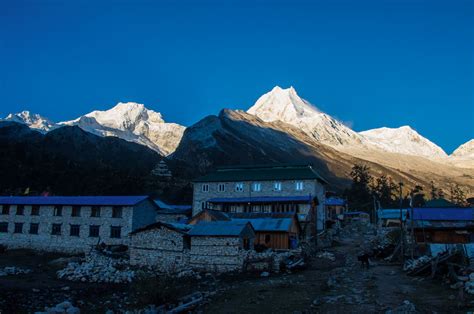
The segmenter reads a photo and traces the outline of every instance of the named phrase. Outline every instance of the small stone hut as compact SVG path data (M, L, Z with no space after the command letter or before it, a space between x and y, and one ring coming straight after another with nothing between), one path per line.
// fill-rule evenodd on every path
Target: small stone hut
M149 266L159 270L169 272L176 271L188 265L187 254L190 245L189 238L186 233L191 227L187 225L158 222L135 231L130 234L130 262L132 265L145 266Z
M195 225L188 233L191 239L191 247L189 255L189 260L190 266L194 269L199 270L219 272L234 271L239 271L243 269L245 253L244 251L252 249L255 237L255 232L251 224L245 221L217 221L213 222L202 222Z

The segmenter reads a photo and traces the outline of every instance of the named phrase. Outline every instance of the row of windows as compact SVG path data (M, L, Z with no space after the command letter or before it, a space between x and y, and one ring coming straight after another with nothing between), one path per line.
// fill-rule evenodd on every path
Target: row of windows
M121 238L121 226L110 226L110 238ZM100 231L100 225L89 225L89 237L99 237ZM81 225L71 224L69 230L69 235L79 237L80 233ZM52 224L51 229L51 235L62 235L62 224ZM31 234L37 235L39 230L39 223L30 223L28 233ZM14 229L13 233L24 233L24 223L14 223ZM0 233L7 233L9 225L7 222L0 222Z
M112 218L122 218L122 211L123 213L122 207L118 206L114 206L112 209ZM82 207L80 206L73 206L71 212L71 217L81 217L81 213ZM101 217L101 208L98 206L91 207L91 212L90 217ZM40 216L40 205L32 205L30 214L33 216ZM55 206L53 212L53 216L63 216L63 206ZM25 209L24 205L16 205L16 215L25 215ZM10 205L2 205L1 215L10 215Z
M251 190L254 192L260 192L262 189L262 184L257 182L251 184ZM235 183L235 189L233 189L237 192L243 192L245 186L243 182L237 182L239 183ZM295 190L298 191L302 191L304 188L304 182L302 181L299 181L295 182ZM274 182L273 185L273 191L282 191L282 183L280 182ZM217 186L217 191L220 192L225 192L226 190L226 184L222 183L218 183ZM209 192L209 184L203 184L202 187L202 192Z

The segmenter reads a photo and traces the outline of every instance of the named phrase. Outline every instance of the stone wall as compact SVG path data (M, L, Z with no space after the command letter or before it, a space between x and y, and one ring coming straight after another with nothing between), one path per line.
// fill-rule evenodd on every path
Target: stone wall
M71 217L72 206L63 206L62 212L62 216L54 216L54 206L40 206L40 212L38 216L31 215L31 210L32 206L26 205L24 208L24 215L16 215L16 205L11 205L9 215L4 215L0 214L0 222L8 222L8 233L0 233L0 244L6 245L9 248L27 248L48 251L53 251L68 252L72 253L89 251L92 247L100 242L103 242L108 245L129 245L129 239L128 234L132 231L133 215L134 207L122 207L122 218L112 218L112 206L101 206L101 217L91 217L91 206L81 206L80 217ZM99 237L89 237L89 226L94 225L99 226ZM121 227L121 238L111 238L111 226ZM71 225L80 225L80 229L79 236L70 236ZM52 235L52 224L61 224L61 235ZM39 227L38 234L30 234L30 223L38 223ZM23 228L22 233L14 233L15 223L23 223ZM143 205L148 208L140 209L142 216L144 211L153 211L153 220L148 222L149 224L154 222L154 208ZM149 218L142 219L142 225Z
M241 249L241 240L237 237L193 237L191 240L191 249L189 253L189 261L190 267L196 270L218 272L237 271L241 271L243 267L245 255L243 249Z
M160 227L136 233L131 235L130 252L130 264L134 265L151 267L161 271L170 272L178 271L188 265L188 256L184 247L184 238L182 233L164 227Z

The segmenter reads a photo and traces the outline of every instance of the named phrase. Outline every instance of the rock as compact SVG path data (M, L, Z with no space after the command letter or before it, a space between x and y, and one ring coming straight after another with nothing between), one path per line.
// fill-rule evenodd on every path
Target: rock
M402 305L394 309L386 311L385 314L406 314L415 313L417 312L415 307L414 304L407 300L405 300Z
M469 281L474 281L474 272L470 274L469 277Z
M451 285L450 288L453 289L459 289L459 288L464 286L464 283L459 281L460 282L456 282L456 283Z
M80 309L76 307L71 307L67 309L66 312L68 314L80 314Z
M270 273L265 271L266 272L262 272L260 275L260 277L269 277L270 275Z
M70 287L68 286L66 286L60 289L63 291L69 291L70 289Z
M317 298L313 300L312 305L317 306L321 304L321 300Z

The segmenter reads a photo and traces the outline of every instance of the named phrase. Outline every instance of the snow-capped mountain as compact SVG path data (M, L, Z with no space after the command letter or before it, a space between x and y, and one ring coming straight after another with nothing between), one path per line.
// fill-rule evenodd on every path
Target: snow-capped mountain
M276 86L269 92L261 96L251 108L247 112L258 117L266 122L278 121L282 121L297 127L320 142L334 147L343 146L360 145L364 143L364 138L337 120L318 109L306 100L300 98L293 87L285 89Z
M446 158L447 156L443 149L419 134L409 126L403 126L398 128L389 128L385 127L364 131L359 133L369 140L371 144L384 151L401 154L418 156L431 159L442 158Z
M471 140L459 146L450 156L452 157L469 158L473 158L474 160L474 139L471 139Z
M356 156L362 150L378 151L417 156L432 159L446 158L447 154L438 146L422 136L408 126L393 129L389 128L381 128L357 133L336 119L318 109L312 104L298 96L293 87L285 89L276 86L269 92L260 97L255 104L247 112L256 116L267 122L276 121L282 121L297 127L318 141L337 149Z
M48 119L38 114L34 114L27 111L21 111L23 112L13 114L9 114L6 118L0 120L7 121L11 121L19 123L28 125L32 129L38 130L43 133L45 133L57 127L55 123Z
M105 111L94 111L71 121L61 122L60 125L76 125L87 131L100 136L115 136L130 141L145 145L164 155L168 155L174 151L178 145L186 127L173 123L166 123L159 112L147 109L144 105L132 102L126 103L119 103L114 107Z

